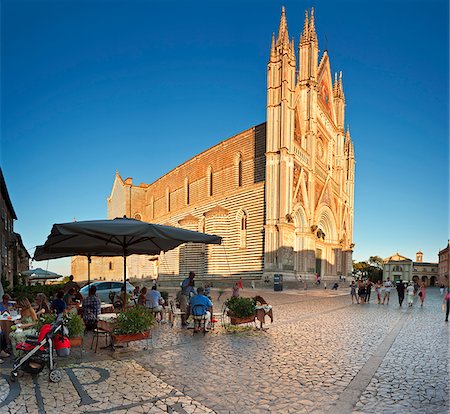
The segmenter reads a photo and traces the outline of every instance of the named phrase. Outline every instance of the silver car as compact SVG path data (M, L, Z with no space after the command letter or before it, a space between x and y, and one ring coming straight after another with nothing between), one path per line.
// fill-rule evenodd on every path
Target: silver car
M124 282L108 281L98 281L90 284L90 286L96 286L97 290L96 292L101 302L112 303L112 300L116 292L120 292ZM80 293L82 294L83 298L88 296L88 287L87 285L80 289ZM134 290L134 286L127 282L126 283L127 293L132 294Z

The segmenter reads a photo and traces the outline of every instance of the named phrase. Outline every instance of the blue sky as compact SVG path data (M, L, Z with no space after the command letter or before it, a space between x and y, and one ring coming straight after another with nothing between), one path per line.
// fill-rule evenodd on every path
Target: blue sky
M305 9L314 6L320 50L328 49L333 72L342 70L347 107L347 116L357 156L355 199L355 259L362 260L374 255L386 257L397 251L413 259L417 250L424 251L424 261L437 261L438 250L446 246L449 235L448 219L449 137L449 13L447 0L407 1L209 1L40 1L2 0L1 5L1 165L18 219L14 225L32 255L34 246L45 241L53 223L107 217L107 202L116 170L124 177L133 177L134 183L149 183L194 155L247 128L266 121L266 71L272 32L277 32L282 4L286 9L290 37L294 36L296 45L303 25ZM70 273L70 259L35 264L66 274Z

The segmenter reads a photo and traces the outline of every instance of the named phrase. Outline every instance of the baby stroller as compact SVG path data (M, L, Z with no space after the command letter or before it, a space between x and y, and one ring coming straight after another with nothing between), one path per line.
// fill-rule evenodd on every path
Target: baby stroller
M54 354L53 350L55 350L57 355L61 357L70 355L70 341L67 336L69 330L64 325L61 313L52 324L43 325L37 337L29 336L27 340L17 344L16 349L27 353L24 356L17 358L14 363L10 376L12 382L17 378L19 370L35 375L41 373L47 364L50 370L49 375L49 380L55 383L60 381L62 377L61 371L55 368Z

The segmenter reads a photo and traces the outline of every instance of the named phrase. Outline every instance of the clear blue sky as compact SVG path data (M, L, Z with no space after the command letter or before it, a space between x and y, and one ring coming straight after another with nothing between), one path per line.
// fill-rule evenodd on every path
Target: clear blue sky
M2 0L1 5L1 164L18 220L14 224L32 255L34 246L45 241L53 223L107 217L107 201L117 169L124 178L133 177L135 183L149 183L194 155L247 128L266 121L266 71L272 32L277 32L282 4L286 6L289 31L297 46L306 8L314 5L320 50L328 49L333 72L342 70L347 107L347 119L356 149L355 228L355 259L362 260L374 255L386 257L397 251L413 259L419 249L424 251L424 261L437 261L438 250L446 246L449 233L448 221L449 135L449 13L447 0L407 1L204 1L38 1ZM70 274L70 259L49 262L48 269ZM36 262L36 266L47 267L46 262Z

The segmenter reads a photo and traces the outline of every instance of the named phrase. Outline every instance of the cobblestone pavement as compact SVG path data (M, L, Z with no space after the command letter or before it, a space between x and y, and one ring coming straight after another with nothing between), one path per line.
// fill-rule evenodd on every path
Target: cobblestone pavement
M389 306L374 304L352 305L347 291L314 290L278 292L258 291L274 308L275 322L264 332L253 330L227 334L220 326L204 337L175 326L162 325L155 328L151 348L145 351L143 342L132 343L128 348L114 352L83 353L83 362L66 367L60 384L51 384L43 373L34 380L26 374L15 386L7 382L9 370L3 365L0 371L0 413L79 413L83 412L110 413L266 413L449 413L449 326L445 323L438 289L430 288L423 307L399 308L395 293ZM251 295L255 291L244 290L244 295Z

